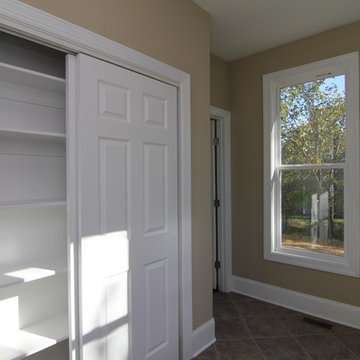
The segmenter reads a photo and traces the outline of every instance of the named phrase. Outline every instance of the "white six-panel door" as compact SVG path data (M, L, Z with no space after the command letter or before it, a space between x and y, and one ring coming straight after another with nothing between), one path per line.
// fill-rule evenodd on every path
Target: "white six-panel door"
M178 226L177 203L177 96L175 87L84 55L77 55L78 152L79 198L80 219L79 224L80 293L78 297L81 311L80 320L81 351L83 360L174 360L178 360Z

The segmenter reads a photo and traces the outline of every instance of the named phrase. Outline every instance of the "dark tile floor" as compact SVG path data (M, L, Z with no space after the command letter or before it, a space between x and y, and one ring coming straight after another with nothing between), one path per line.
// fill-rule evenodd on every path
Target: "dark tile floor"
M268 360L347 360L360 359L360 330L359 330L332 323L332 328L328 329L307 323L303 321L304 314L277 306L235 293L228 294L219 292L214 294L214 315L216 323L216 343L197 357L196 360L253 360L257 359Z

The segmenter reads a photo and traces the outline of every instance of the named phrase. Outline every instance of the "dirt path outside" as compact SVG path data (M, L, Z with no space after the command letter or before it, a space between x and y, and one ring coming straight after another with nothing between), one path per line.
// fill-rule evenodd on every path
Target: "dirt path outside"
M282 246L286 248L305 250L334 255L340 256L344 256L344 242L338 240L332 239L318 239L317 243L312 243L311 238L303 236L299 237L293 235L287 234L282 234Z

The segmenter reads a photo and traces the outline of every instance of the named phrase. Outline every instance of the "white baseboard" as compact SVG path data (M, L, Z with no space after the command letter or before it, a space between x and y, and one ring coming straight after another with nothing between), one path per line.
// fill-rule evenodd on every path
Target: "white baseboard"
M214 318L213 318L209 320L209 321L202 325L200 327L193 331L193 357L196 357L198 355L207 348L212 345L216 341L215 336L215 322Z
M234 292L240 293L246 295L271 303L308 314L313 316L360 329L360 307L350 305L298 292L267 284L260 282L239 277L233 275L232 280L232 288Z

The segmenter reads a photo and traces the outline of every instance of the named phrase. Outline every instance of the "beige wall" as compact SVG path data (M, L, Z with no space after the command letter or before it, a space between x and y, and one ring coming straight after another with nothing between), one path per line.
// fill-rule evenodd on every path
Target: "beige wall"
M192 184L193 288L193 310L194 328L198 327L212 317L211 227L210 206L210 140L209 117L210 95L209 32L209 22L208 15L190 0L71 0L52 1L46 0L24 0L26 3L114 40L143 53L191 74L192 128Z
M230 67L229 63L225 61L213 54L211 54L210 57L210 97L211 105L227 110L230 110Z
M299 41L233 62L230 67L231 85L232 137L232 157L233 251L233 271L235 275L329 299L353 305L360 306L360 279L318 271L263 260L263 150L262 75L268 73L322 59L354 51L360 51L360 22L358 22Z

